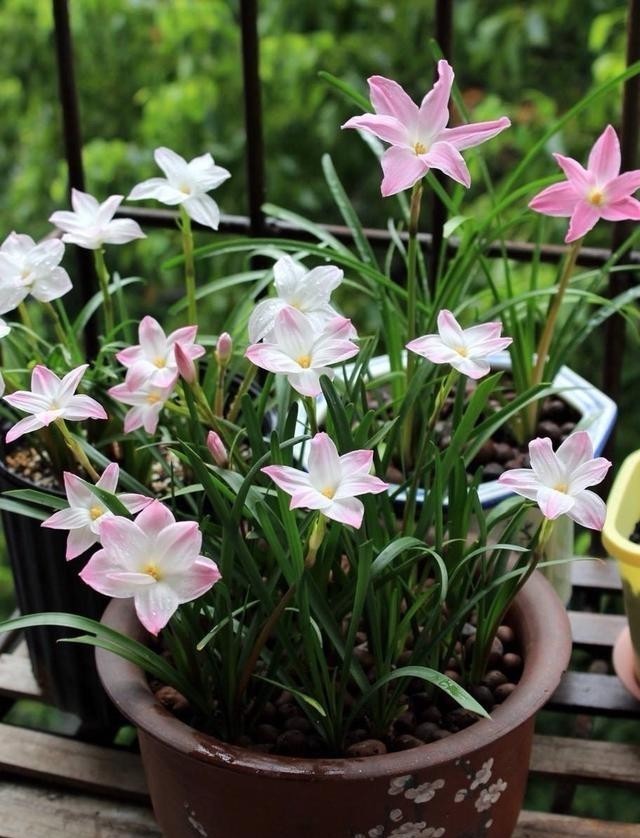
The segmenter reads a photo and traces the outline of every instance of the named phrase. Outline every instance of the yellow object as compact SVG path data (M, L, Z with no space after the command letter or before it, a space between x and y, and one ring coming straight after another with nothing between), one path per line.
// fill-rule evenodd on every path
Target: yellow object
M634 594L640 596L640 544L633 543L629 538L640 518L640 449L625 459L616 477L608 498L606 519L602 534L603 543L609 554L617 560L621 576L628 584Z

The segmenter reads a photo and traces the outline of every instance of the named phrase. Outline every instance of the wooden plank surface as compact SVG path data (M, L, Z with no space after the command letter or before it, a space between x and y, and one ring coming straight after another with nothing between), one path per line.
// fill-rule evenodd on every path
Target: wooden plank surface
M609 675L569 671L565 673L558 688L545 707L549 709L581 713L589 713L614 717L640 718L640 702L629 693L615 675Z
M22 641L13 652L6 652L0 655L0 695L14 699L28 698L38 700L41 696L41 690L33 675L26 647L26 643Z
M544 735L535 735L530 772L557 780L568 780L580 783L596 783L625 786L632 793L640 790L640 745Z
M568 615L571 623L573 642L580 645L600 646L607 647L613 646L618 637L627 625L627 618L623 615L594 613L582 611L569 611Z
M110 748L85 743L55 735L8 725L0 724L0 770L12 775L32 778L68 787L130 800L147 801L148 795L139 755Z
M640 826L631 824L580 818L566 815L559 815L541 812L523 811L520 816L513 838L640 838Z
M154 819L150 808L120 801L67 792L19 781L0 783L0 838L161 838L161 832Z
M575 587L596 588L616 591L621 590L621 582L615 561L610 559L575 560L571 565L572 575L572 582Z

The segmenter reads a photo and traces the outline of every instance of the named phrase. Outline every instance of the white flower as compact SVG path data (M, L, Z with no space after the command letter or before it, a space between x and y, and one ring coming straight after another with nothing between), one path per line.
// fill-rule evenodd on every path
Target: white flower
M30 294L40 301L49 302L60 297L71 289L72 283L66 270L58 265L64 254L64 244L58 239L49 239L36 244L30 236L13 232L5 239L0 249L0 315L13 310Z
M122 195L112 195L101 204L89 194L72 188L72 200L73 211L55 211L48 220L64 232L62 241L76 244L86 249L95 250L101 249L103 244L124 244L136 239L146 237L137 222L130 219L112 219L123 199Z
M217 230L219 225L220 213L217 203L205 193L216 188L230 176L230 172L223 168L215 165L212 156L208 153L195 158L188 162L178 154L167 148L161 147L154 151L155 161L165 174L165 178L151 178L135 186L128 197L131 200L155 199L168 206L182 205L189 216L199 223Z
M445 785L445 781L442 779L438 779L432 783L426 782L418 786L406 790L404 795L406 799L413 800L418 804L427 802L435 796L436 791L440 789Z
M340 284L343 278L343 271L335 266L331 265L317 267L309 271L301 264L285 254L273 266L275 288L277 296L259 301L249 319L248 328L250 343L256 343L272 334L277 316L282 309L289 306L297 309L307 316L312 323L314 331L319 332L327 322L338 315L329 302L331 294Z
M73 473L65 472L64 477L65 488L69 507L55 513L42 523L42 526L57 529L69 530L66 553L67 560L75 558L99 541L100 528L103 521L114 515L97 495L93 493L86 483ZM119 476L119 465L111 462L95 485L99 488L115 494ZM152 502L152 498L140 494L128 493L121 493L116 496L131 513L136 513Z

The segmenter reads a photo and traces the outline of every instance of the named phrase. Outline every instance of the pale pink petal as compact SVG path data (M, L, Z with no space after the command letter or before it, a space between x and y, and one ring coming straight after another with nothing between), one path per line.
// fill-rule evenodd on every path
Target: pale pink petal
M613 204L601 207L601 217L606 220L611 221L634 220L640 220L640 201L632 197L629 197L620 199Z
M528 205L532 210L546 215L560 217L568 217L572 215L578 202L581 198L571 180L554 184L544 189L530 201Z
M311 487L309 473L287 466L273 466L263 467L261 471L269 476L276 484L280 488L289 494L292 494L299 489Z
M320 376L325 375L332 380L335 374L331 368L325 367L316 367L318 368L304 370L298 373L289 373L287 376L290 386L303 396L312 397L318 396L322 391L320 383Z
M154 548L157 552L154 557L161 571L169 573L173 567L177 572L186 567L200 551L202 542L202 535L196 521L181 521L165 527L157 533ZM144 510L136 520L139 526Z
M163 582L159 582L136 593L134 600L136 613L143 626L153 635L157 635L160 630L165 627L177 609L180 603L178 596L171 587Z
M165 357L167 350L167 337L165 332L157 320L147 314L140 322L138 331L140 346L148 358ZM124 355L123 351L120 355Z
M136 555L142 555L148 550L149 540L146 534L135 522L121 516L110 516L104 520L100 527L100 538L105 552L109 552L112 568L117 565L119 570L132 570L137 571L136 560Z
M569 181L572 181L577 190L583 195L587 190L593 186L593 180L588 171L577 161L572 158L557 153L552 154L557 162L562 169Z
M42 522L41 526L54 529L62 529L71 530L88 527L91 521L91 519L87 509L70 507L56 512L47 519Z
M96 485L106 491L113 493L116 491L119 475L119 465L112 461L104 470Z
M539 488L541 484L532 469L512 469L502 473L498 478L499 483L509 488L516 493L530 500L536 500Z
M420 136L434 138L445 128L449 119L448 105L454 78L453 69L446 60L440 60L437 65L438 73L438 79L430 91L424 96L419 109L418 125Z
M72 421L80 421L89 418L105 420L109 417L104 409L94 398L84 395L75 395L69 400L68 404L64 409L64 417Z
M55 394L54 398L64 401L68 398L73 395L89 365L85 364L72 370L64 376L59 385L59 391ZM39 391L44 393L44 383L42 390L39 383ZM42 370L46 368L36 367L36 370ZM42 377L40 382L44 382L44 377ZM53 380L47 377L51 384ZM37 389L32 386L32 389Z
M356 355L359 350L358 346L348 340L328 340L320 341L314 345L312 355L314 368L322 367L331 364L335 364L348 359Z
M420 156L421 158L428 166L439 170L456 181L468 188L471 182L470 175L466 164L459 151L450 143L440 141L431 146L426 154Z
M26 417L18 421L7 433L5 437L5 442L9 443L17 439L23 435L32 431L45 427L48 422L43 421L44 414L38 414L40 415Z
M337 501L345 498L352 497L364 494L377 494L386 491L389 487L389 485L376 476L367 474L365 475L354 475L350 476L346 476L342 479L333 499Z
M69 561L79 556L99 541L97 536L88 525L84 528L80 529L72 529L69 533L67 538L65 558Z
M368 80L371 101L377 114L394 116L410 130L417 125L419 109L402 87L396 82L381 76L372 76Z
M619 139L612 126L608 125L595 143L589 154L587 168L595 177L596 183L606 183L619 174L621 163L621 156Z
M476 146L492 138L504 130L512 124L507 117L502 117L496 120L462 125L454 128L446 128L439 133L438 140L446 142L461 150Z
M568 513L570 517L582 526L597 530L602 530L605 521L606 513L606 506L603 500L593 492L589 491L581 491L575 498L573 507Z
M633 170L621 174L606 184L605 193L607 203L614 204L619 201L630 196L640 188L640 170Z
M406 126L393 116L370 114L363 114L365 115L352 117L341 128L352 128L362 130L372 134L384 141L396 146L409 147L410 143L410 136Z
M553 520L564 514L569 513L575 502L574 498L567 494L547 486L540 486L537 495L536 500L543 515L548 519Z
M459 354L457 359L450 361L451 365L459 372L463 375L465 375L474 380L478 380L490 373L490 364L485 360L478 358L465 357Z
M499 338L487 339L481 344L475 344L471 346L469 350L471 355L475 357L482 356L486 357L502 351L508 347L513 341L513 339L509 337L501 337Z
M220 571L214 561L200 555L189 569L188 573L178 574L168 573L165 578L166 582L173 590L181 603L192 601L208 591L221 577Z
M373 451L368 449L362 449L360 450L352 451L340 456L340 466L342 474L346 477L353 475L358 472L368 474L372 466L373 460Z
M200 357L204 352L204 348L200 346L191 346L197 335L198 325L189 325L173 330L167 337L167 345L179 343L183 345L183 349L191 351L198 351L194 357Z
M81 191L72 187L71 197L71 201L74 212L81 216L90 217L95 217L99 210L99 204L95 197L87 193Z
M610 461L603 457L599 457L582 464L572 472L571 477L569 490L574 496L578 493L590 486L596 485L602 481L612 465Z
M95 500L95 496L83 480L76 475L70 472L64 472L63 480L64 478L65 491L69 505L73 507L90 507Z
M600 211L587 202L583 201L578 203L572 215L568 231L565 239L565 243L569 243L582 237L593 228L601 216Z
M267 336L273 331L276 319L279 314L287 304L283 299L277 297L260 300L250 315L248 326L249 340L253 343L257 343Z
M277 316L274 327L275 341L290 358L296 359L309 353L315 337L311 331L308 318L295 308L286 307Z
M452 347L465 346L465 342L464 331L451 311L442 308L438 315L437 322L439 334L443 342Z
M95 552L79 575L83 581L95 590L107 596L119 598L129 598L139 591L140 586L132 583L126 576L122 579L117 577L116 573L120 568L110 555L104 548ZM148 579L153 581L149 575ZM138 576L143 574L135 574Z
M499 320L494 322L484 323L473 326L464 330L464 336L467 347L474 348L477 346L481 348L491 340L500 339L500 333L502 328L502 324Z
M310 443L310 450L308 464L310 481L313 487L321 491L328 488L334 490L338 485L342 476L341 464L335 444L328 434L323 432L315 434Z
M209 196L205 194L194 196L186 199L183 204L188 215L197 222L214 230L218 230L220 219L220 211L217 203Z
M43 365L38 365L33 368L31 379L31 389L34 394L43 395L50 399L58 398L61 381L55 373ZM76 373L81 370L78 380L78 382L89 365L84 365L71 372Z
M154 534L158 533L166 527L172 526L176 523L176 519L170 509L159 501L155 499L151 504L147 505L141 513L136 518L135 523L140 529L146 532Z
M338 522L343 523L358 529L361 525L364 512L364 507L362 502L357 498L344 498L337 500L333 500L328 508L321 510L325 516Z
M174 350L176 363L179 373L183 380L189 383L194 383L197 377L197 371L193 361L187 352L183 350L181 344L177 343ZM169 383L167 379L167 373L171 374L170 370L165 369L156 376L154 376L154 380L159 386L163 386Z
M251 362L257 366L272 372L281 373L293 373L298 372L301 368L299 364L275 344L256 343L247 348L245 355Z
M276 261L273 266L274 282L278 296L289 300L297 295L307 273L304 266L287 254L285 254Z
M556 456L566 471L570 473L574 471L580 466L593 458L593 443L588 432L583 430L579 430L569 435L557 449Z
M552 486L563 483L565 478L564 470L556 454L553 450L551 440L547 437L542 438L536 438L529 443L529 454L532 468L536 476L543 485Z
M460 358L460 353L444 344L441 338L437 335L426 335L409 342L405 347L409 350L424 357L433 363L437 364L452 363Z
M393 146L386 150L383 155L381 161L384 176L381 186L381 194L386 197L410 188L428 172L429 165L422 156L418 156L411 150Z
M120 493L116 496L124 505L130 513L135 514L141 511L153 502L154 499L141 494L133 493Z
M166 179L156 177L144 181L134 187L128 197L129 200L139 200L154 199L166 205L171 206L183 203L187 197L186 193L169 183Z
M18 391L5 395L4 400L12 406L26 412L35 413L45 412L51 403L51 399L46 396L26 391Z
M332 502L328 497L315 488L311 487L298 489L291 495L290 509L305 508L316 510L322 510L329 507Z

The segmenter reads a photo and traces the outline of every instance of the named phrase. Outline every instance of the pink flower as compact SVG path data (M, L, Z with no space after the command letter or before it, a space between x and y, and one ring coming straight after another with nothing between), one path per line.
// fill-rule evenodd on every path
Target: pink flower
M379 76L368 78L371 101L376 113L353 117L344 124L342 128L357 128L368 132L391 144L382 157L383 178L381 190L383 196L388 196L410 188L432 168L438 169L466 187L470 186L470 176L460 151L479 144L493 137L511 124L506 116L494 121L446 128L449 118L448 104L454 76L453 68L443 59L438 64L439 79L423 99L419 108L400 85L393 81Z
M176 381L176 376L170 386L162 388L148 381L135 388L131 388L127 382L112 387L107 391L111 397L131 407L124 418L124 431L128 433L142 427L150 434L154 434L157 428L159 417L164 405L171 395Z
M31 391L17 391L3 397L10 405L32 415L19 420L9 431L5 437L8 443L31 431L37 430L61 419L80 421L88 418L107 419L107 415L103 407L94 399L86 395L76 395L75 390L89 365L85 364L70 371L62 380L52 371L41 365L34 367L31 379Z
M136 222L130 219L112 219L124 197L120 195L109 196L101 205L93 196L72 188L72 201L73 211L57 211L50 216L49 221L65 232L61 240L66 243L73 243L87 249L97 250L102 248L103 244L123 244L146 236Z
M207 436L206 441L207 447L214 461L219 467L226 468L229 463L229 459L227 450L221 438L217 432L210 430Z
M219 364L226 366L231 358L233 349L233 341L230 334L228 332L224 332L219 335L215 351L216 358Z
M117 515L106 519L99 530L102 547L90 559L80 575L87 584L104 595L117 598L133 598L138 617L147 630L155 635L165 626L180 604L194 600L210 589L221 578L216 563L200 554L202 535L196 522L176 522L171 512L155 499L133 521Z
M41 302L49 302L66 294L73 286L66 270L59 265L65 252L64 244L58 239L47 239L37 244L30 236L12 232L0 246L0 315L13 310L30 294Z
M270 339L277 315L288 306L298 309L310 319L315 330L321 330L326 323L339 314L330 304L330 296L343 280L343 271L332 265L319 266L309 271L300 263L286 255L276 261L273 268L275 289L277 296L264 299L258 302L250 316L248 325L249 339L253 344L265 338Z
M564 241L568 243L580 238L593 228L600 218L611 221L630 219L640 220L640 202L631 196L640 186L640 169L620 174L621 158L619 140L612 126L608 125L592 148L588 158L587 169L574 159L555 153L554 157L567 177L567 181L551 185L534 197L528 205L532 209L546 215L572 218Z
M577 431L568 437L554 453L550 438L537 438L529 443L529 453L532 469L516 469L505 472L499 477L499 482L521 496L535 501L546 518L553 519L565 514L584 527L601 530L604 524L606 508L601 498L586 488L597 484L603 479L612 463L602 457L593 458L593 446L587 431Z
M321 511L326 517L357 528L361 526L364 509L363 504L356 496L369 493L375 494L385 491L389 485L370 473L374 453L370 450L358 450L339 456L335 444L327 434L322 432L315 435L310 444L309 473L287 466L267 466L262 469L281 489L291 495L290 509L302 507Z
M116 357L121 364L128 368L126 382L131 390L135 390L145 382L159 388L173 387L178 377L178 368L175 356L175 345L179 343L184 353L192 360L201 357L205 352L204 348L194 343L197 332L197 326L187 326L173 331L167 336L158 322L152 316L145 316L139 324L139 344L127 348L119 352Z
M64 472L64 481L69 508L58 511L43 522L42 526L57 529L69 530L66 553L67 560L77 557L98 541L102 523L114 515L98 496L92 492L88 484L73 473ZM130 493L121 493L116 496L132 514L139 512L152 502L152 498L140 494ZM100 488L115 495L119 475L119 467L117 463L109 463L96 485Z
M358 351L358 347L348 339L354 335L351 321L339 316L328 322L322 332L314 332L311 321L297 309L287 307L279 313L275 321L272 342L257 343L249 346L245 354L255 365L273 372L285 374L292 387L302 395L314 397L321 392L319 377L324 374L332 379L335 373L329 366L353 357Z
M491 355L509 346L512 341L511 337L499 337L502 326L498 321L462 329L453 314L447 310L441 310L438 316L438 334L426 335L413 340L407 344L407 349L421 355L436 364L448 363L462 374L477 380L490 372L490 366L486 359Z

